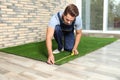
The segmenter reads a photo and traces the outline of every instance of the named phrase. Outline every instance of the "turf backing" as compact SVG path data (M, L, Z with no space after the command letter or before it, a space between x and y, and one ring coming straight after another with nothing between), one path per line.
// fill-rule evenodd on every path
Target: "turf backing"
M80 43L78 47L79 54L74 56L70 56L71 53L69 52L64 51L58 54L54 54L56 63L54 64L60 65L65 63L76 58L83 56L86 54L90 53L90 52L100 48L115 41L116 40L118 39L114 38L104 38L88 37L82 37ZM0 51L12 54L21 56L33 59L42 61L46 62L47 60L47 51L45 41L41 41L43 42L38 42L30 43L22 45L11 47L0 49ZM56 44L55 40L51 41L53 42L53 50L57 48L57 44ZM60 59L63 58L65 59ZM64 58L65 57L67 58Z

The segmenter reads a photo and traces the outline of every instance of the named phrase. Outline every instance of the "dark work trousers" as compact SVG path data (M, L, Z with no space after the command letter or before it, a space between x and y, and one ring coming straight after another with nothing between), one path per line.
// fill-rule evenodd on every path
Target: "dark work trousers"
M74 31L68 31L70 32L64 31L62 31L60 25L57 25L55 28L54 37L58 45L58 49L60 52L63 47L64 47L65 52L66 51L70 51L71 52L73 48L75 41Z

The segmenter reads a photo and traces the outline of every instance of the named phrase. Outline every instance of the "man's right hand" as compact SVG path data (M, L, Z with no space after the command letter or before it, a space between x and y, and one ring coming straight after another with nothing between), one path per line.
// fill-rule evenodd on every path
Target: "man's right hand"
M55 63L54 60L54 55L50 55L48 58L47 63L50 64L54 64Z

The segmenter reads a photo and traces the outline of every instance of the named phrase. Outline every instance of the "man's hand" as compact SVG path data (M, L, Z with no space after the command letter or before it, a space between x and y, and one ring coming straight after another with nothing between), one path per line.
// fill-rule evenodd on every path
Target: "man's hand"
M77 49L73 49L72 52L75 54L73 55L77 55L79 53Z
M50 64L54 64L55 63L54 60L54 55L50 55L48 58L47 63Z

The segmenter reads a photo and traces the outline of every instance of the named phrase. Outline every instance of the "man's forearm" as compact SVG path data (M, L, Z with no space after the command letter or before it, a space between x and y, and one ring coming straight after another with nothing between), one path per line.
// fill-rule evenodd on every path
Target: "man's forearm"
M47 29L46 38L46 45L48 52L49 57L51 54L52 56L52 37L54 33L54 29L52 27L48 27Z
M46 39L46 42L48 53L49 56L52 55L52 43L51 39Z
M76 50L80 41L80 35L76 35L75 44L74 43L74 47Z
M75 43L73 48L76 49L77 49L78 46L81 38L81 35L83 34L79 33L77 35L76 33Z

